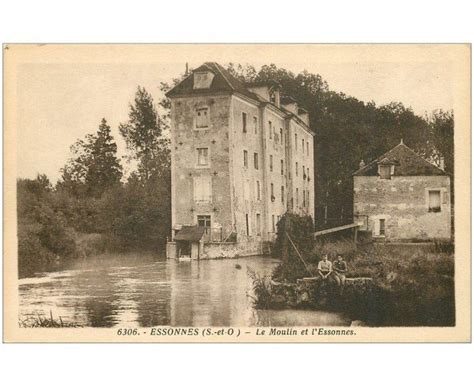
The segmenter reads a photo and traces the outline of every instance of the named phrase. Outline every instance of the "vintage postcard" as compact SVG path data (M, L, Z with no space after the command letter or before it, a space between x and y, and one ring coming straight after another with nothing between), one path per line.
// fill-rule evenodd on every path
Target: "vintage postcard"
M471 341L470 157L471 121L471 44L101 44L4 44L3 48L4 108L4 342L467 342Z

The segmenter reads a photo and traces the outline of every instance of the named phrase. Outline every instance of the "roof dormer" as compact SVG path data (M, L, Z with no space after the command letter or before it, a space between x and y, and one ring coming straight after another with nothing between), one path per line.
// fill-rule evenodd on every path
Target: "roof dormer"
M209 89L211 86L214 76L213 72L207 71L195 71L193 75L194 81L193 85L193 89Z
M279 108L280 106L280 91L281 87L279 83L275 81L271 80L270 81L252 82L246 84L247 89Z
M395 165L397 165L397 163L387 158L384 158L384 159L378 162L378 173L380 178L382 179L386 179L390 180L393 175L394 175L395 171Z

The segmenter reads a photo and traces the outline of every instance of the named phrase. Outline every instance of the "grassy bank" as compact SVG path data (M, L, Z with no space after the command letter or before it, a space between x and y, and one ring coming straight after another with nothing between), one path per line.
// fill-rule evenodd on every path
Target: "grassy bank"
M37 327L46 328L72 328L82 327L74 322L69 322L65 321L59 316L57 319L53 317L51 310L49 317L39 314L34 315L24 316L19 319L19 327L24 328L39 328Z
M375 244L368 240L357 245L350 239L340 237L331 241L313 241L312 236L313 229L307 218L289 214L279 221L274 254L283 260L276 268L271 277L262 277L253 274L255 307L278 309L289 307L342 311L353 319L363 321L374 326L455 326L454 278L454 255L449 252L450 246L434 245L393 245ZM307 277L317 275L317 265L324 254L328 254L331 261L335 260L337 254L342 254L348 265L347 278L371 278L351 280L341 296L330 283L308 292L311 296L310 303L301 301L302 284L297 285L297 280ZM287 231L305 261L305 266L291 243L285 239Z
M424 246L385 246L372 244L358 247L352 242L344 240L335 242L315 244L306 259L310 271L316 275L317 263L324 253L328 253L332 261L338 252L343 255L348 264L348 278L367 277L374 281L369 290L347 289L341 297L329 291L329 295L335 297L324 302L325 309L342 311L355 320L361 320L373 326L455 326L454 285L454 255L437 251L434 247L430 249ZM275 270L271 278L254 277L254 292L256 297L255 306L270 308L283 308L292 300L291 293L287 294L286 302L282 302L281 294L276 298L274 283L280 286L292 286L299 278L311 276L297 256L291 256L288 261L281 263Z

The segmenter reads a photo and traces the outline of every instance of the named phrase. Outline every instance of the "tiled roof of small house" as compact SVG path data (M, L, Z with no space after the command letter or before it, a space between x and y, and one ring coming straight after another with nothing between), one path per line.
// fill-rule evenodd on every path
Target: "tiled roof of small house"
M386 164L395 165L394 170L394 176L437 176L448 175L447 173L424 159L402 142L380 157L353 173L353 176L378 176L378 165L381 164L385 165Z
M165 95L169 97L181 95L192 95L194 94L199 95L203 93L203 89L194 89L193 87L194 83L191 75L196 72L200 72L209 71L213 73L214 77L208 90L210 93L223 92L237 92L243 95L258 101L260 101L257 95L253 93L246 88L244 83L239 80L224 68L220 65L214 62L206 62L188 75L184 80L179 83Z
M205 227L197 226L183 226L180 231L176 234L174 240L177 241L189 241L193 242L200 241L205 233L206 229Z

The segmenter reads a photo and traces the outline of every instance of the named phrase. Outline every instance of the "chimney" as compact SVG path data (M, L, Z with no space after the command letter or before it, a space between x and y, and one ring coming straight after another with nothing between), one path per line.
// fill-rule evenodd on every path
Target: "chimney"
M308 126L309 126L309 115L307 111L305 109L299 108L298 111L298 115L303 122Z
M439 160L439 168L444 171L445 169L445 160L443 156L441 156Z
M274 103L279 109L280 105L280 90L279 88L275 88L274 92L275 96L275 103Z
M185 71L185 76L187 76L189 72L189 67L188 62L186 62Z
M365 163L363 159L362 159L359 164L359 169L361 169L365 167Z

